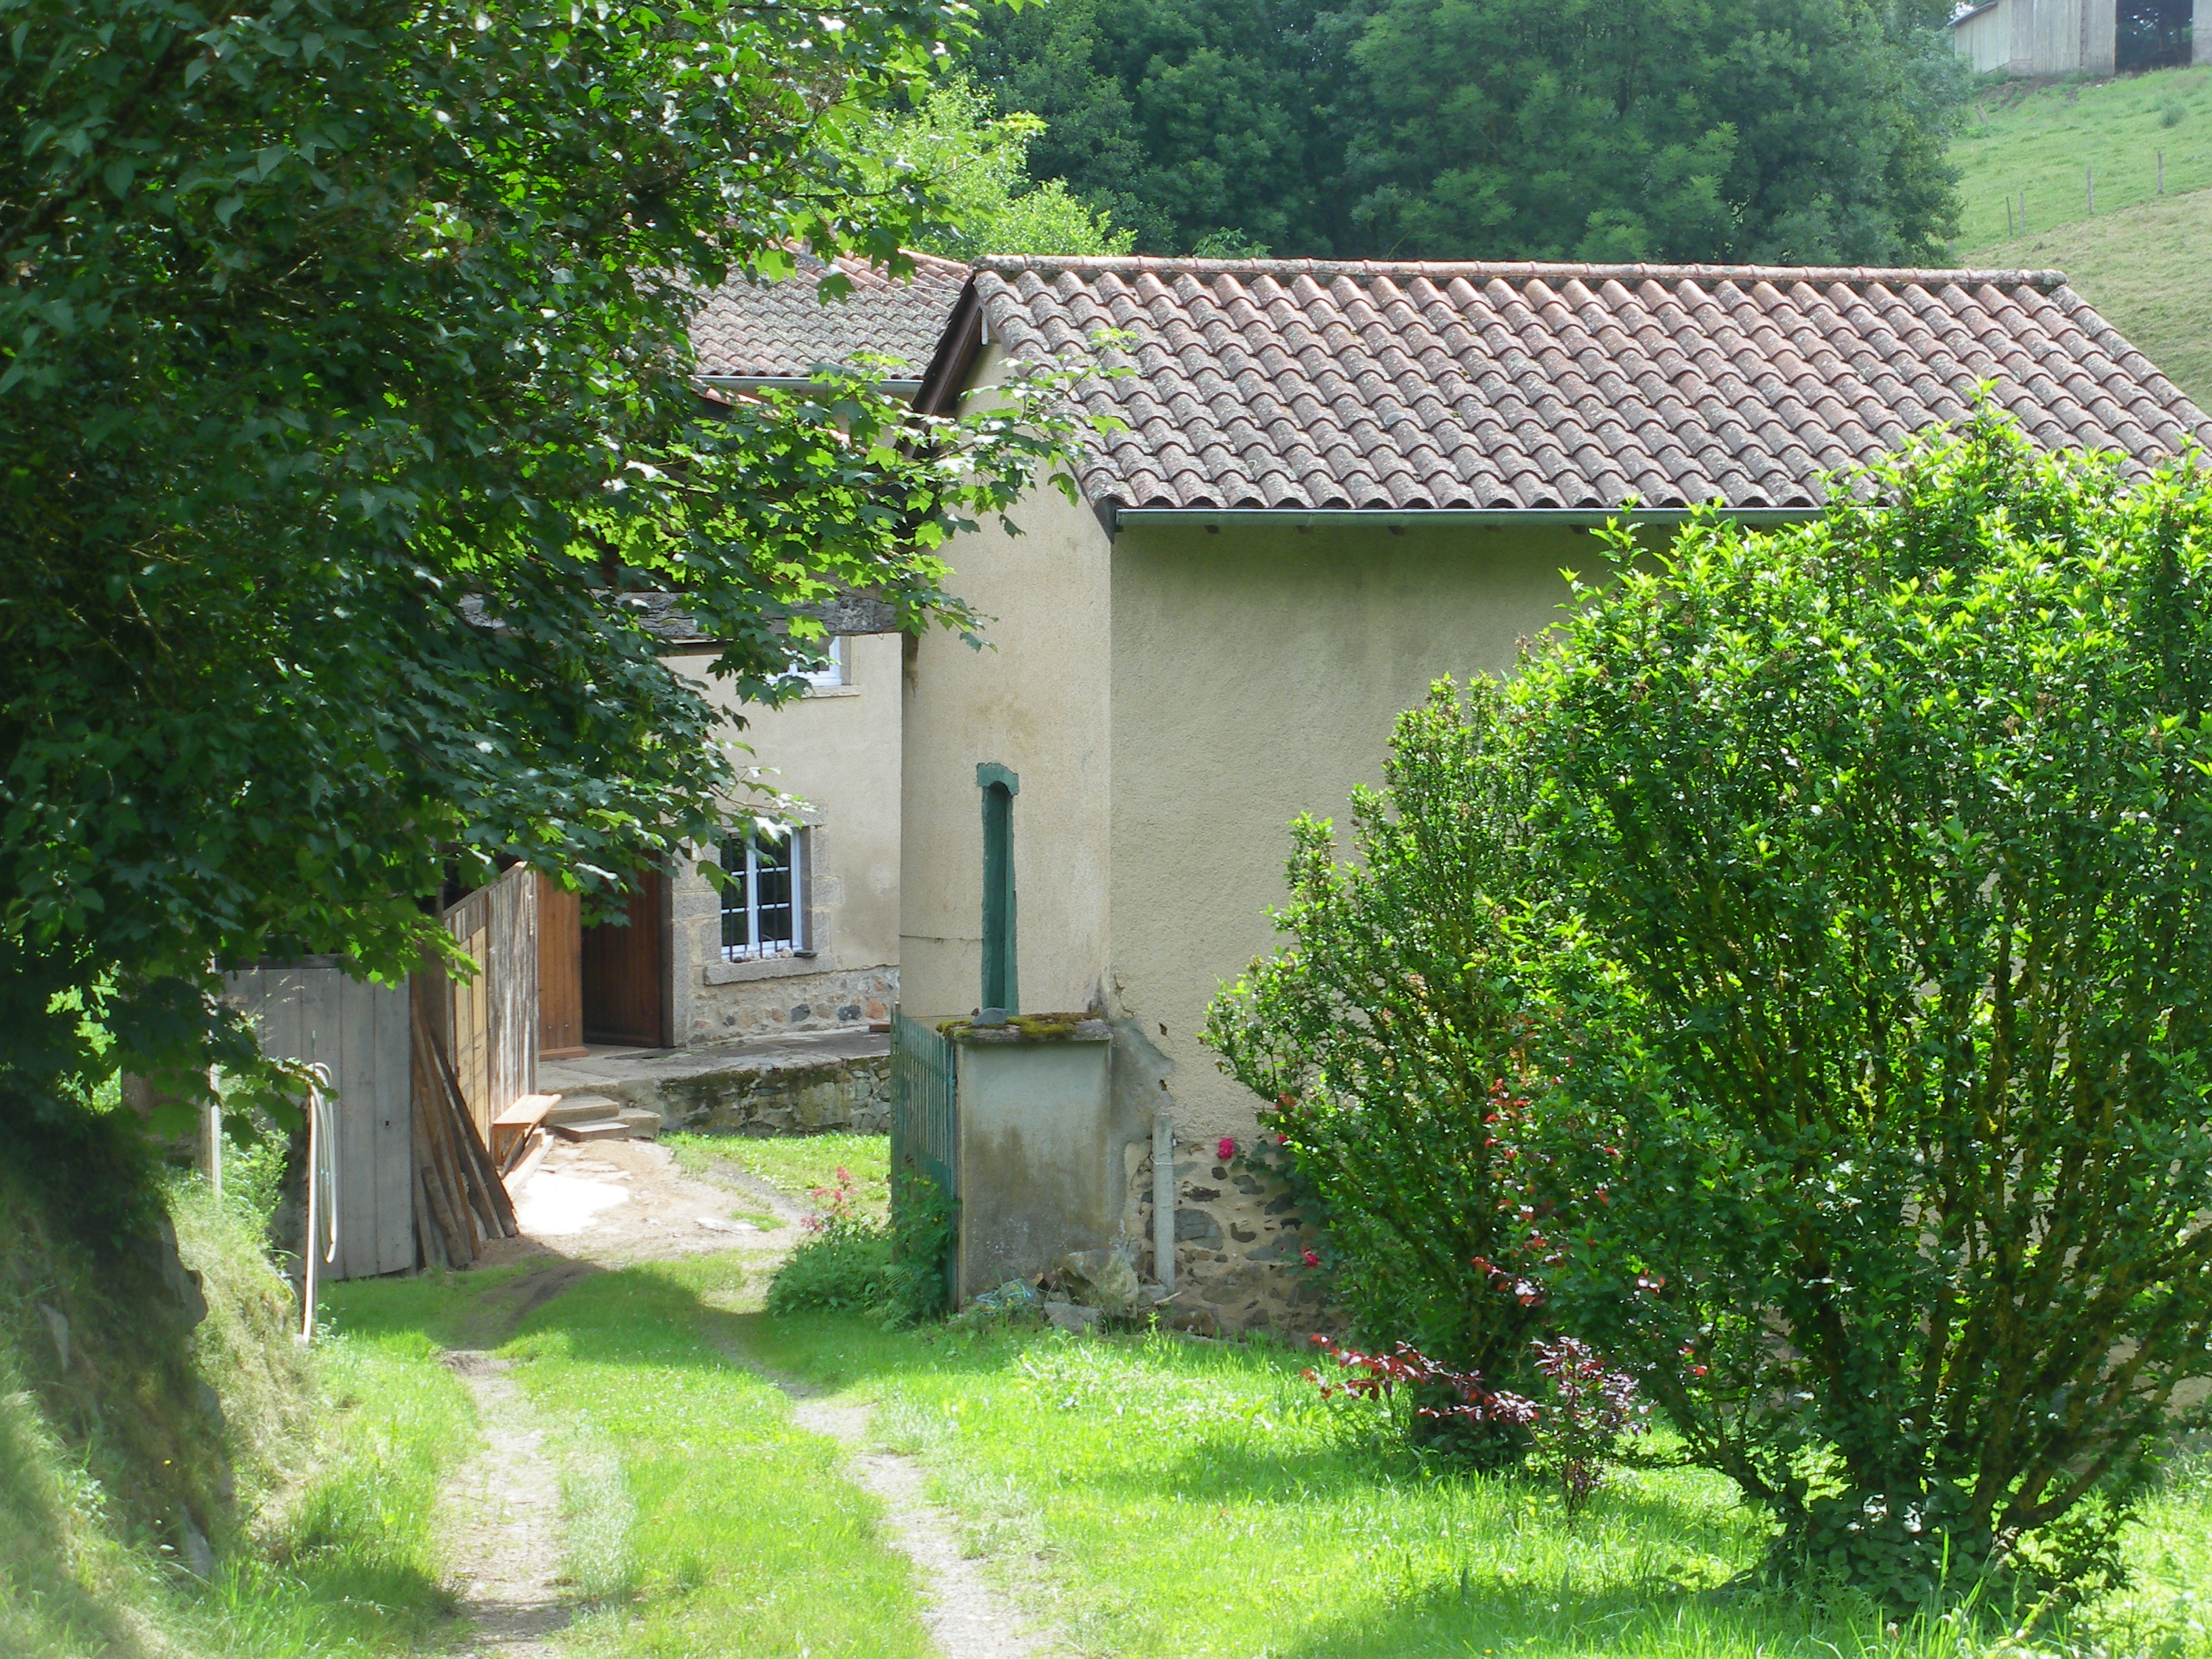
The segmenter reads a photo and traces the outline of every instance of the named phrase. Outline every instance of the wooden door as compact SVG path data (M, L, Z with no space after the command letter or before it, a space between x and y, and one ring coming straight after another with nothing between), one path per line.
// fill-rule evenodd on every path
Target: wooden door
M647 870L634 877L628 901L627 925L615 924L584 928L581 936L581 1020L586 1041L653 1047L667 1044L662 974L664 958L663 902L665 884L659 872Z
M546 1059L574 1058L584 1054L580 897L543 874L538 877L539 1055Z

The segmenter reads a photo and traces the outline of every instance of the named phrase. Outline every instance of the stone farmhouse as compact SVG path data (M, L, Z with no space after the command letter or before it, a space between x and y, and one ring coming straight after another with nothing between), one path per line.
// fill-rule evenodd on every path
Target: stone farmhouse
M1082 402L1124 426L1092 441L1077 505L1040 488L1017 509L1023 536L980 529L952 549L957 587L992 623L986 652L934 635L908 647L903 728L898 1042L957 1079L958 1288L967 1296L1075 1250L1123 1244L1176 1288L1176 1317L1206 1329L1295 1319L1303 1233L1287 1203L1217 1152L1254 1134L1255 1102L1220 1073L1199 1037L1209 1000L1270 944L1294 815L1343 815L1354 785L1377 781L1392 720L1441 675L1504 674L1569 596L1562 571L1601 572L1592 526L1624 510L1658 532L1703 502L1765 523L1815 514L1826 476L1966 410L1980 383L2045 447L2117 450L2138 466L2212 441L2212 422L2053 272L1001 258L983 260L967 281L916 399L927 410L985 396L1011 357L1083 362L1101 330L1122 331L1105 361L1133 372L1085 382ZM1068 1016L1002 1021L992 1008Z
M1955 52L1977 72L2043 79L2081 75L2093 77L2212 61L2212 0L1982 0L1979 4L1962 5L1948 23Z
M747 708L744 739L765 783L805 803L788 836L754 835L733 805L732 832L714 854L742 878L719 890L690 864L643 872L629 902L629 925L581 928L576 899L550 882L540 885L540 1042L544 1058L572 1058L591 1043L683 1048L777 1034L881 1026L897 997L901 637L863 605L836 620L831 666L811 673L802 697L775 709ZM862 351L926 363L965 283L966 266L918 254L913 276L897 280L857 261L839 264L853 290L843 301L822 302L816 286L825 268L809 258L790 280L755 284L735 277L708 297L692 329L700 381L723 394L803 385L818 363L848 363ZM672 609L653 621L672 669L695 676L718 701L727 695L706 675L716 647ZM919 382L890 380L888 389L910 393Z

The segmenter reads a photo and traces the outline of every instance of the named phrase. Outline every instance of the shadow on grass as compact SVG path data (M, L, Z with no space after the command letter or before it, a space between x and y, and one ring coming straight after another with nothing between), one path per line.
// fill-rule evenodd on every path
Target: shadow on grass
M1402 1556L1377 1558L1340 1607L1287 1585L1273 1612L1268 1652L1277 1659L1389 1659L1413 1654L1611 1652L1834 1656L1866 1649L1863 1620L1782 1596L1709 1588L1710 1577L1677 1565L1726 1556L1743 1541L1710 1504L1631 1487L1604 1493L1574 1528L1527 1484L1496 1476L1444 1477L1466 1480L1472 1504L1452 1540L1412 1535ZM563 1364L654 1368L656 1388L681 1388L684 1370L756 1370L832 1391L931 1377L957 1389L1012 1376L1041 1339L1029 1333L962 1336L939 1330L884 1332L863 1320L821 1315L779 1319L729 1306L744 1269L735 1259L708 1256L604 1271L556 1257L438 1282L395 1285L356 1310L353 1327L416 1332L442 1346L501 1345L523 1359L539 1343L556 1343ZM1442 1484L1411 1456L1306 1440L1280 1443L1235 1431L1055 1470L1053 1487L1028 1494L1046 1512L1115 1513L1142 1531L1203 1532L1211 1511L1259 1507L1311 1534L1315 1516L1395 1502ZM1196 1347L1153 1351L1162 1364L1252 1382L1296 1363L1288 1354ZM1160 1586L1102 1582L1096 1588L1139 1605L1152 1602ZM1433 1519L1412 1502L1392 1523L1419 1528ZM732 1422L733 1437L765 1434L763 1423ZM1053 1540L1080 1555L1080 1537Z

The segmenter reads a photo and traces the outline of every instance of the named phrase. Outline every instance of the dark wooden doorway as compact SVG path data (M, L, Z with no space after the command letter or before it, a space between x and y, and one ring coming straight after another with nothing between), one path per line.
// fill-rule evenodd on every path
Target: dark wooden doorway
M585 1042L653 1047L667 1046L669 1041L664 988L665 881L659 872L647 870L634 877L629 898L627 925L611 924L582 928L580 962L581 1023Z
M539 1055L541 1059L574 1058L584 1054L580 896L564 889L556 880L541 874L538 878Z

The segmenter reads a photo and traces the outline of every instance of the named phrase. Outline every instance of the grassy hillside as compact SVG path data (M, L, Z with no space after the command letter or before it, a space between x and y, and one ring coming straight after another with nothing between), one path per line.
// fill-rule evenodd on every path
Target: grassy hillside
M428 1340L331 1340L307 1356L291 1342L295 1303L261 1249L261 1215L190 1180L168 1182L157 1201L174 1235L175 1254L119 1242L94 1200L55 1192L55 1159L19 1155L0 1167L0 1656L29 1659L362 1659L443 1648L451 1607L434 1517L442 1474L474 1446L475 1431L467 1391L445 1368L426 1362ZM126 1159L113 1166L118 1188L134 1174Z
M2027 264L2017 216L2008 235L2005 200L2026 194L2027 236L2038 236L2090 218L2085 174L2094 170L2098 216L2154 200L2157 154L2165 154L2166 193L2171 196L2212 187L2212 67L2156 71L2101 82L2028 87L2022 83L1996 83L1979 93L1952 155L1963 169L1964 210L1955 249L1963 258Z
M2212 67L2157 71L2100 82L2038 86L1995 83L1981 90L1953 155L1963 170L1961 231L1953 248L1959 263L2062 269L2078 290L2200 404L2212 409ZM2165 157L2166 195L2155 195L2157 156ZM2094 169L2096 213L2090 215L2085 173ZM2027 197L2027 230L2020 228L2019 201ZM2011 196L2014 216L2008 232L2006 196Z
M2212 188L2144 204L2008 245L2008 263L2064 270L2081 294L2201 406L2212 410Z

